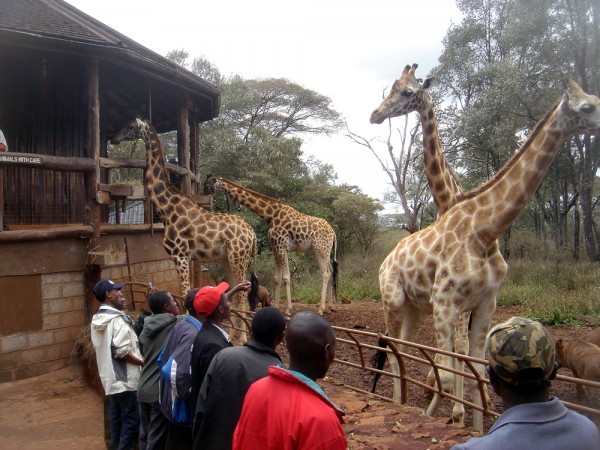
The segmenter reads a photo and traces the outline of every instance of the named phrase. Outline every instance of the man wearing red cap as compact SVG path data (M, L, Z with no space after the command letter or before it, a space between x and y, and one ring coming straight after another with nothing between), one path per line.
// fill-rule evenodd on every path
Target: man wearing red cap
M233 346L226 331L221 326L222 322L230 317L231 309L229 298L240 291L249 291L251 286L250 281L245 281L236 286L228 292L229 283L223 282L216 286L205 286L198 291L194 300L194 307L200 317L204 318L203 326L195 338L192 349L192 362L191 366L192 376L192 411L196 411L196 403L204 377L213 358L218 352L224 348Z

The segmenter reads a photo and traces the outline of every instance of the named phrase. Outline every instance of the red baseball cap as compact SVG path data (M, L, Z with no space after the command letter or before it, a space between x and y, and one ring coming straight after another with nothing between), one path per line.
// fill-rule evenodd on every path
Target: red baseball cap
M222 282L216 286L206 286L201 288L197 293L194 299L194 307L197 313L201 316L206 317L211 315L219 304L222 294L228 290L229 286L228 282Z

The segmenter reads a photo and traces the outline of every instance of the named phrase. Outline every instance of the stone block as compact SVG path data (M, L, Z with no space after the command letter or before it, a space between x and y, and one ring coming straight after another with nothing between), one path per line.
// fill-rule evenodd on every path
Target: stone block
M82 282L72 282L66 283L61 285L62 291L62 297L82 297L84 294L84 286Z
M60 314L60 320L62 327L79 326L83 326L85 322L84 311L80 310L78 311L73 311L67 312Z
M5 371L8 369L12 369L18 366L19 360L19 352L10 352L12 353L0 354L0 373Z
M23 351L19 353L19 366L27 366L36 364L41 363L47 361L47 347L41 347Z
M27 334L23 333L21 334L17 334L6 336L0 337L0 353L5 353L27 349L28 342L27 341Z
M50 345L54 343L52 330L48 330L46 331L40 331L32 332L28 333L28 348L35 348Z
M43 287L43 291L42 294L44 299L56 299L62 297L61 284L47 284L47 285Z
M50 330L58 328L61 326L61 315L59 314L47 314L43 316L43 329L46 330Z
M50 300L49 305L49 309L48 313L51 314L62 313L73 310L73 303L71 298L58 298Z

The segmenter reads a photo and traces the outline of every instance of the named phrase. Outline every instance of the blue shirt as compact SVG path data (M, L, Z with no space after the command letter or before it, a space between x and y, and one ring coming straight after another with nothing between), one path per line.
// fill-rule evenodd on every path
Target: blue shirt
M600 450L600 435L594 423L584 416L568 409L555 397L546 402L527 403L514 406L506 410L496 421L485 436L478 438L473 438L462 444L455 445L451 450L520 450Z

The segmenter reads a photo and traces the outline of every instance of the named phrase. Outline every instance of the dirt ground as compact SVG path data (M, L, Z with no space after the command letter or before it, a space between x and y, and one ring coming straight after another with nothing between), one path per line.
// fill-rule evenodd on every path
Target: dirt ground
M77 366L70 366L47 375L11 383L0 384L0 448L7 450L18 449L37 450L55 449L103 449L103 399L86 383ZM470 413L466 416L467 429L446 424L452 406L446 399L434 417L425 416L424 411L430 401L419 387L409 388L409 406L403 406L348 389L347 385L368 391L371 379L369 373L339 364L334 364L325 380L320 382L333 401L346 411L345 427L349 449L405 450L444 449L478 434L470 428ZM385 331L380 302L366 300L336 305L336 311L325 315L333 325L378 333ZM579 336L599 324L590 317L586 326L575 328L549 327L555 339ZM552 394L564 400L578 402L573 384L553 383ZM427 321L418 333L417 342L434 345L431 321ZM348 345L338 345L337 358L356 362L356 349ZM499 308L492 323L523 313L515 308ZM377 388L377 394L391 396L391 381L382 377ZM426 367L409 367L410 376L424 380L428 371ZM314 307L295 303L296 310ZM492 394L495 409L501 409L497 398ZM485 426L489 427L491 419L486 419ZM559 373L571 375L562 368ZM285 348L282 352L285 360Z

